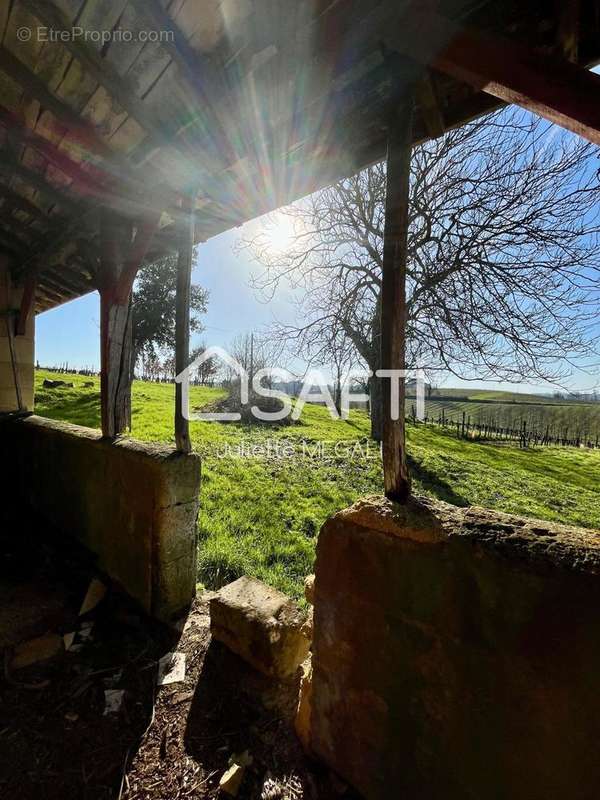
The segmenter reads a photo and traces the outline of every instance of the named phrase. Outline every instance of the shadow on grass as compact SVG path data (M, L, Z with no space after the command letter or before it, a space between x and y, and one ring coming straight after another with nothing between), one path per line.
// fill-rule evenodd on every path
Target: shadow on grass
M441 478L439 474L424 467L423 464L416 460L412 457L408 455L407 459L410 472L412 476L420 485L423 490L430 493L440 500L447 502L460 507L465 507L471 505L470 501L462 495L456 492L453 486L449 483Z

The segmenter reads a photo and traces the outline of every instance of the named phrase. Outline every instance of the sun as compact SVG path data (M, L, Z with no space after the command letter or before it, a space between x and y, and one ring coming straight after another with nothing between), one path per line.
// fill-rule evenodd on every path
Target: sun
M292 249L296 236L296 227L293 219L290 215L280 211L272 213L266 222L263 231L265 242L270 251L274 253L284 253Z

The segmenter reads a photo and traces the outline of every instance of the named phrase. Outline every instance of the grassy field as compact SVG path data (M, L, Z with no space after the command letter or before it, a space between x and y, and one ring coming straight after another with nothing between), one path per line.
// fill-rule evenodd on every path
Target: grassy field
M327 516L365 494L381 492L382 480L378 446L368 438L369 421L364 411L353 412L347 422L333 421L323 407L308 404L298 425L284 427L243 425L235 423L191 422L193 446L203 457L200 527L199 581L214 588L245 573L252 574L299 598L304 575L311 573L317 532ZM408 425L408 446L416 492L423 492L461 506L475 504L600 529L600 451L552 448L521 450L513 445L463 441L438 428ZM90 379L75 375L64 376L75 388L42 389L43 377L62 377L41 371L36 374L36 412L40 415L93 427L99 427L99 380L90 389L82 386ZM173 442L174 386L135 382L133 389L133 436L142 440ZM223 395L218 389L191 388L191 405L198 409Z

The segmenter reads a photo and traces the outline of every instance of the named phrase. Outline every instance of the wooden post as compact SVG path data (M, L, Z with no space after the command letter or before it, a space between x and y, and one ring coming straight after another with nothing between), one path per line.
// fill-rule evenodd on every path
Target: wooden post
M192 258L193 259L195 192L185 196L182 209L184 218L182 222L180 234L177 281L176 316L176 341L175 362L177 376L189 366L190 313ZM182 383L176 382L175 430L175 438L177 450L187 453L191 452L191 442L189 434L189 422L187 418L188 409L183 408L184 393Z
M24 286L20 308L17 318L15 332L16 336L24 336L26 333L28 321L34 306L35 298L35 294L37 283L37 271L32 271L27 275Z
M133 222L118 218L109 209L103 209L101 220L101 254L98 286L101 300L101 420L103 436L114 438L131 425L131 293L136 274L145 256L159 221L160 214L139 221L133 237Z
M406 276L410 164L412 145L414 96L410 92L389 127L388 140L382 292L381 363L383 370L404 370L406 366L405 354L406 316ZM406 459L405 436L405 381L400 379L399 394L399 419L392 419L391 387L390 381L394 378L385 378L382 385L383 397L383 464L385 495L393 501L405 503L410 495L410 480Z

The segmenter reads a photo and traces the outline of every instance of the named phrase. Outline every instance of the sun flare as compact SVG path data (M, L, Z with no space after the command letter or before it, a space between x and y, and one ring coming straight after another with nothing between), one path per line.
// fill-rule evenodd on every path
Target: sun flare
M293 246L296 235L296 228L294 220L288 215L280 211L273 213L264 227L264 232L265 242L270 250L274 253L283 253L289 251Z

